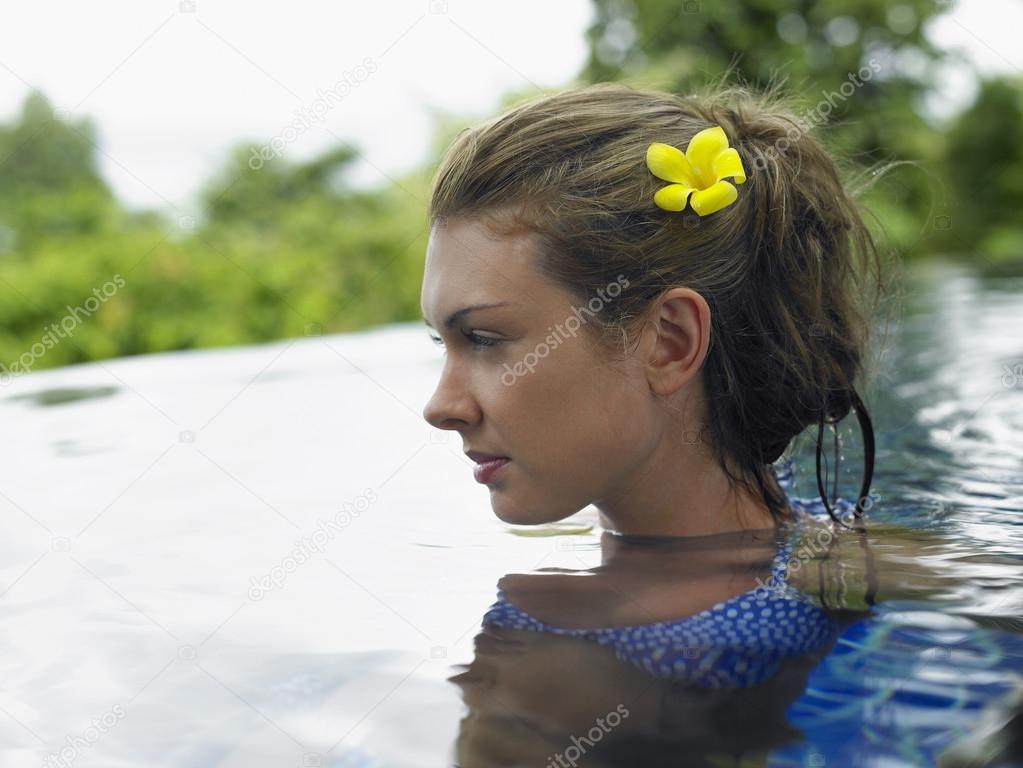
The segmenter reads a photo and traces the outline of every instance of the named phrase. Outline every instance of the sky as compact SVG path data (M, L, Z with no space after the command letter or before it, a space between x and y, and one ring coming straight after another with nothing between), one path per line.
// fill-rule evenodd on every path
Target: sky
M180 213L194 211L196 191L222 165L229 149L243 141L269 146L298 162L342 141L350 142L361 155L348 178L358 186L376 186L423 163L429 155L433 111L486 118L496 111L503 92L530 86L553 90L574 79L588 55L584 35L593 13L590 0L520 0L514 3L481 0L390 0L378 4L289 0L288 5L260 0L92 0L88 2L37 0L8 8L0 32L0 120L11 120L32 88L42 90L64 116L92 118L98 130L101 171L123 203L133 208L159 208ZM1013 33L1023 25L1023 0L960 0L928 30L942 48L962 49L981 73L1023 72L1023 56ZM973 76L961 66L941 74L942 90L929 106L938 118L954 112L973 97ZM302 131L285 130L298 121Z

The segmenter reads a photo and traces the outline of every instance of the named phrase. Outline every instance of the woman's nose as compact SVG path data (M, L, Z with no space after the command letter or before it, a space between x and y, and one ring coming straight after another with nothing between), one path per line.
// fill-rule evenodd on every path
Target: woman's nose
M448 358L435 391L423 409L423 417L432 426L438 429L454 430L466 424L471 424L479 420L479 406Z

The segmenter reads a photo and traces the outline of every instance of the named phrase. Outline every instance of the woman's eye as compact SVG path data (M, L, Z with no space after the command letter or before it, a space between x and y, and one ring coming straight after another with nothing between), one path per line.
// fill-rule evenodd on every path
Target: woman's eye
M462 334L475 346L480 347L490 347L501 343L501 340L491 337L483 336L470 332Z
M463 332L463 336L475 347L479 348L486 347L492 347L502 342L501 339L481 335L471 332ZM444 347L445 344L441 336L431 335L429 337L433 342L439 346Z

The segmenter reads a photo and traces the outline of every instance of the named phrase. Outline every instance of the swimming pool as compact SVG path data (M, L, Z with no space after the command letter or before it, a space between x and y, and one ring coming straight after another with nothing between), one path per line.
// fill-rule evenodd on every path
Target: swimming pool
M480 630L502 577L545 569L580 570L600 565L602 545L592 509L544 530L511 528L492 517L486 488L475 483L457 435L430 429L420 412L439 375L440 355L418 323L251 347L130 358L31 374L0 388L0 409L10 437L3 450L0 488L3 675L0 690L0 765L209 766L517 765L509 755L532 755L530 764L651 765L667 754L679 764L730 764L720 757L738 744L767 766L925 765L963 736L997 730L1023 681L1023 279L982 280L965 268L936 264L911 271L912 285L880 382L865 393L878 437L871 524L900 526L899 546L871 540L880 575L879 602L861 616L849 612L821 657L796 658L769 680L742 689L682 690L624 663L596 643ZM794 497L815 495L812 466L800 457L791 486ZM831 601L856 603L860 573L852 566L834 575L845 591ZM855 494L855 451L850 451L843 495Z

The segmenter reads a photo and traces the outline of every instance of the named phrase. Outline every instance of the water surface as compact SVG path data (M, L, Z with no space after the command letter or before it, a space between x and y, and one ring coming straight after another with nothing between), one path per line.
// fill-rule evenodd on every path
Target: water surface
M754 686L700 688L651 674L591 639L481 627L501 585L518 582L519 601L553 626L602 627L690 615L752 588L768 572L774 544L759 542L742 562L671 572L673 582L634 572L624 598L581 572L599 572L607 552L591 508L549 529L513 529L492 517L486 488L475 484L458 435L430 429L420 415L440 373L440 353L417 324L243 348L130 358L31 374L0 388L0 414L9 434L0 463L2 654L0 765L291 766L498 765L510 753L542 766L620 705L630 712L579 760L581 765L654 764L664 753L714 756L739 745L768 765L922 765L963 736L997 730L1021 685L1023 662L1023 280L981 280L962 267L936 266L916 271L879 380L866 394L879 440L868 539L878 580L875 605L867 602L866 550L850 538L820 573L807 567L797 581L835 622L837 634L815 650L782 659L776 671ZM816 496L811 453L796 451L791 496ZM857 492L855 431L850 425L840 496ZM530 576L561 581L524 600L523 580ZM748 552L743 546L721 541L703 554Z

